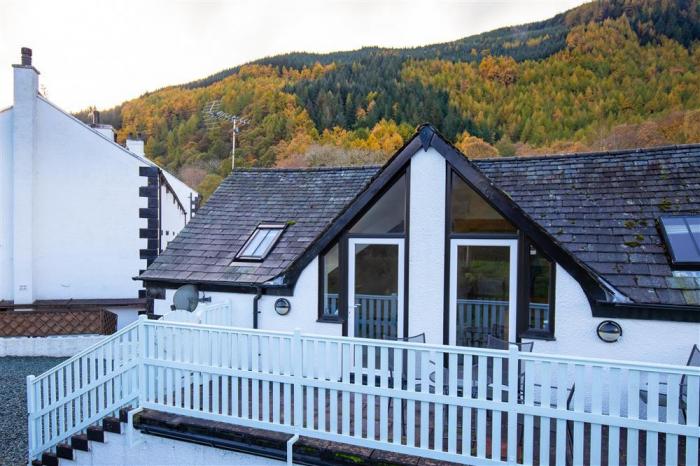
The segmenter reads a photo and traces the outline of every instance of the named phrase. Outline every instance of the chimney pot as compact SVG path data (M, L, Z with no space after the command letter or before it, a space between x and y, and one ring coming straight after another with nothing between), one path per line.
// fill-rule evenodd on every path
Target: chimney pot
M91 115L92 124L94 125L98 125L100 122L100 114L98 110L92 110Z
M22 47L21 50L21 64L24 66L32 66L32 51L31 49L26 47Z

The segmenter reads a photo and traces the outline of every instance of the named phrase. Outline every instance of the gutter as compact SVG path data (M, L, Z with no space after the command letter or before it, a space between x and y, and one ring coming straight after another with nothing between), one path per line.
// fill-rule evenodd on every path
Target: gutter
M594 317L607 318L617 318L681 322L700 323L700 305L657 304L631 303L610 302L598 300L592 308L592 313Z

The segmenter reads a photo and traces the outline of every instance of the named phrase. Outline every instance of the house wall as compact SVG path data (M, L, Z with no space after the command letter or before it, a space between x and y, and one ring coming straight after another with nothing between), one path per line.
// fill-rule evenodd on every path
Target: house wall
M534 352L614 359L639 360L672 364L685 364L692 345L700 342L700 324L625 319L614 319L623 327L623 335L618 342L611 344L601 341L596 334L596 326L605 319L593 317L590 306L582 288L561 266L556 265L555 341L535 340ZM445 210L446 162L438 152L431 148L427 151L420 150L412 157L410 175L410 204L408 280L407 294L409 302L408 336L424 332L429 343L443 343L443 324L445 265L444 237L445 229ZM259 302L259 327L270 330L289 330L300 328L302 332L341 335L341 325L317 322L318 278L318 259L315 259L302 273L291 297L292 310L288 316L278 316L274 310L275 296L263 296ZM231 299L236 317L236 326L252 327L253 294L211 293L212 301ZM169 290L165 301L155 301L158 313L168 312L174 290Z
M0 112L0 212L3 212L0 216L0 300L9 298L13 296L12 240L13 195L12 171L13 173L12 158L12 109Z
M297 282L293 296L284 296L291 302L291 311L285 316L278 315L274 309L274 303L281 296L263 295L258 302L259 315L258 319L259 329L289 331L299 328L301 332L338 336L342 335L342 325L335 323L317 322L318 298L318 259L314 259L302 272ZM256 294L215 292L206 292L205 295L211 298L212 303L230 300L234 314L233 319L233 325L238 327L253 328L253 301ZM170 311L175 290L167 290L165 300L154 300L154 312L161 315Z
M34 266L36 299L124 298L137 296L140 285L131 278L147 265L139 256L139 250L146 247L146 239L139 239L139 228L146 228L146 220L138 218L139 208L147 206L147 200L138 196L140 186L144 185L144 178L139 175L140 161L127 154L117 145L97 135L88 128L64 114L43 99L39 99L38 107L37 156L34 175Z
M411 159L410 180L410 194L408 296L409 315L408 320L408 336L425 333L427 342L436 343L443 343L443 330L442 319L444 304L444 274L445 194L446 160L433 147L427 151L419 150Z
M583 290L578 282L561 267L557 264L555 299L555 341L531 340L535 342L533 351L537 352L621 360L637 360L660 363L685 365L693 345L700 344L700 324L683 322L671 322L650 320L607 318L593 318L590 306ZM597 325L604 320L613 320L621 325L623 333L616 343L606 343L599 339L596 332Z
M160 191L161 195L161 249L164 250L168 244L186 224L189 217L186 212L181 209L173 192L167 188L165 184L161 183ZM186 204L182 207L189 209L189 200Z

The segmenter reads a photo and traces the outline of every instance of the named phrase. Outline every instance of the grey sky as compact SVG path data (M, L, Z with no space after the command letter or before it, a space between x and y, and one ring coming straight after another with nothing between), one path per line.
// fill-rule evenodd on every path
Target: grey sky
M421 1L409 0L257 0L0 0L0 109L12 103L12 63L18 63L20 46L30 46L34 52L34 63L41 73L40 79L50 99L67 110L73 111L92 105L104 108L138 96L146 91L203 77L218 71L262 57L290 51L326 52L353 49L369 45L404 47L448 41L499 27L545 19L584 2L580 0L425 0Z

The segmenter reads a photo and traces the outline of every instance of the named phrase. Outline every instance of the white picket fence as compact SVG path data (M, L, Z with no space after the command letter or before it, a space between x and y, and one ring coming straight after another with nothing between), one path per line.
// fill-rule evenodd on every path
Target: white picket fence
M509 351L313 335L143 320L111 338L122 343L128 330L127 359L101 345L36 379L29 379L30 457L56 444L69 433L96 421L100 415L131 402L155 410L467 464L647 464L698 464L700 393L700 368L577 358L518 352L514 344ZM56 374L86 359L99 362L95 380L63 392L55 401L40 402L44 392L52 393L63 384ZM77 411L86 392L89 402L96 399L99 407L67 422L65 415L39 421L56 409L72 406ZM106 391L118 373L131 376L130 383L121 380L117 390ZM51 419L61 419L62 429L53 430ZM56 380L44 389L44 380Z

